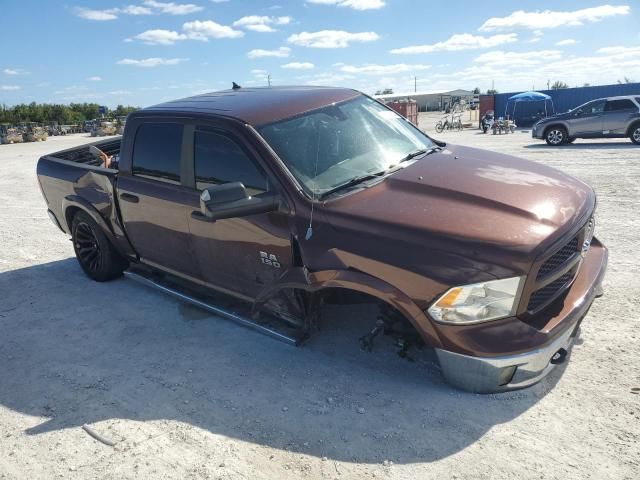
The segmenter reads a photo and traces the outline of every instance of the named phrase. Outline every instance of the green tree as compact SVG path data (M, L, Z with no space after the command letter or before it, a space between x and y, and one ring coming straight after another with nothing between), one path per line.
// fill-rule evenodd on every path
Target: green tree
M474 94L480 94L481 92L481 91L479 87L475 87L472 92Z
M498 91L495 89L488 89L486 93L489 95L493 95L498 94Z
M569 88L568 84L564 82L557 80L551 85L551 89L553 90L557 90Z
M95 103L79 103L67 105L59 104L40 104L33 102L29 104L20 104L9 107L5 104L0 105L0 123L9 123L14 124L25 122L68 124L78 123L99 117L99 105ZM107 113L116 116L125 116L137 109L136 107L119 105L116 109Z

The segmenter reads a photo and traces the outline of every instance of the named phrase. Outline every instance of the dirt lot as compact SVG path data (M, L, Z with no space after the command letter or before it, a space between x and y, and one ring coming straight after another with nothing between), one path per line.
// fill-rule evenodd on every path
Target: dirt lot
M324 330L303 349L296 349L191 308L125 279L103 284L88 281L76 263L70 241L49 222L34 174L38 155L90 141L82 136L55 137L42 144L0 145L0 478L72 478L369 479L636 479L640 470L640 395L631 392L640 385L640 256L639 252L640 150L628 141L578 141L573 145L553 150L524 132L506 136L482 135L475 130L439 135L443 140L514 154L562 169L593 185L599 196L596 235L612 250L604 297L597 300L583 324L582 334L567 365L536 386L519 392L485 396L463 393L445 385L429 352L418 352L414 363L401 359L383 338L372 354L360 351L357 340L370 323L370 315L359 320L354 307L330 308L324 313ZM99 443L81 429L84 423L116 443L115 448Z

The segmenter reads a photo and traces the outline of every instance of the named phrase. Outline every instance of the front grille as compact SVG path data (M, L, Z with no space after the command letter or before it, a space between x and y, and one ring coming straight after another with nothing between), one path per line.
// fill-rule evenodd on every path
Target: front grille
M534 284L539 287L531 293L528 299L524 298L522 302L527 302L527 310L531 315L539 312L559 296L564 290L568 288L578 271L580 259L579 255L586 240L590 240L593 233L594 222L592 217L573 237L544 260L537 271Z
M562 276L531 294L529 300L527 310L532 311L538 310L542 306L549 302L557 293L565 288L572 281L575 271L570 271Z
M537 274L536 281L555 271L559 268L573 255L579 251L578 246L579 242L578 234L574 238L561 248L542 264Z

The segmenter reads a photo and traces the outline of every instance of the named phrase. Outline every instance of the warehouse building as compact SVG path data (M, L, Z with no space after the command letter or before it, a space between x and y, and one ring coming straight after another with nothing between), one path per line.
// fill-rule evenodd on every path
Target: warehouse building
M375 98L385 103L394 101L413 100L417 102L418 111L422 112L429 111L443 111L455 103L461 101L468 103L473 102L477 97L472 91L459 89L443 92L414 92L398 94L397 93L381 95L376 95Z

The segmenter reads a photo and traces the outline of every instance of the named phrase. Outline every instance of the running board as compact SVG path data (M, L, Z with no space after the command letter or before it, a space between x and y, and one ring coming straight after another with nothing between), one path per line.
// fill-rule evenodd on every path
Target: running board
M129 271L122 272L125 277L170 295L182 301L203 309L226 319L230 320L243 326L286 343L293 346L299 346L305 338L301 335L298 337L291 335L287 335L267 326L245 317L237 313L209 304L194 297L139 274Z

